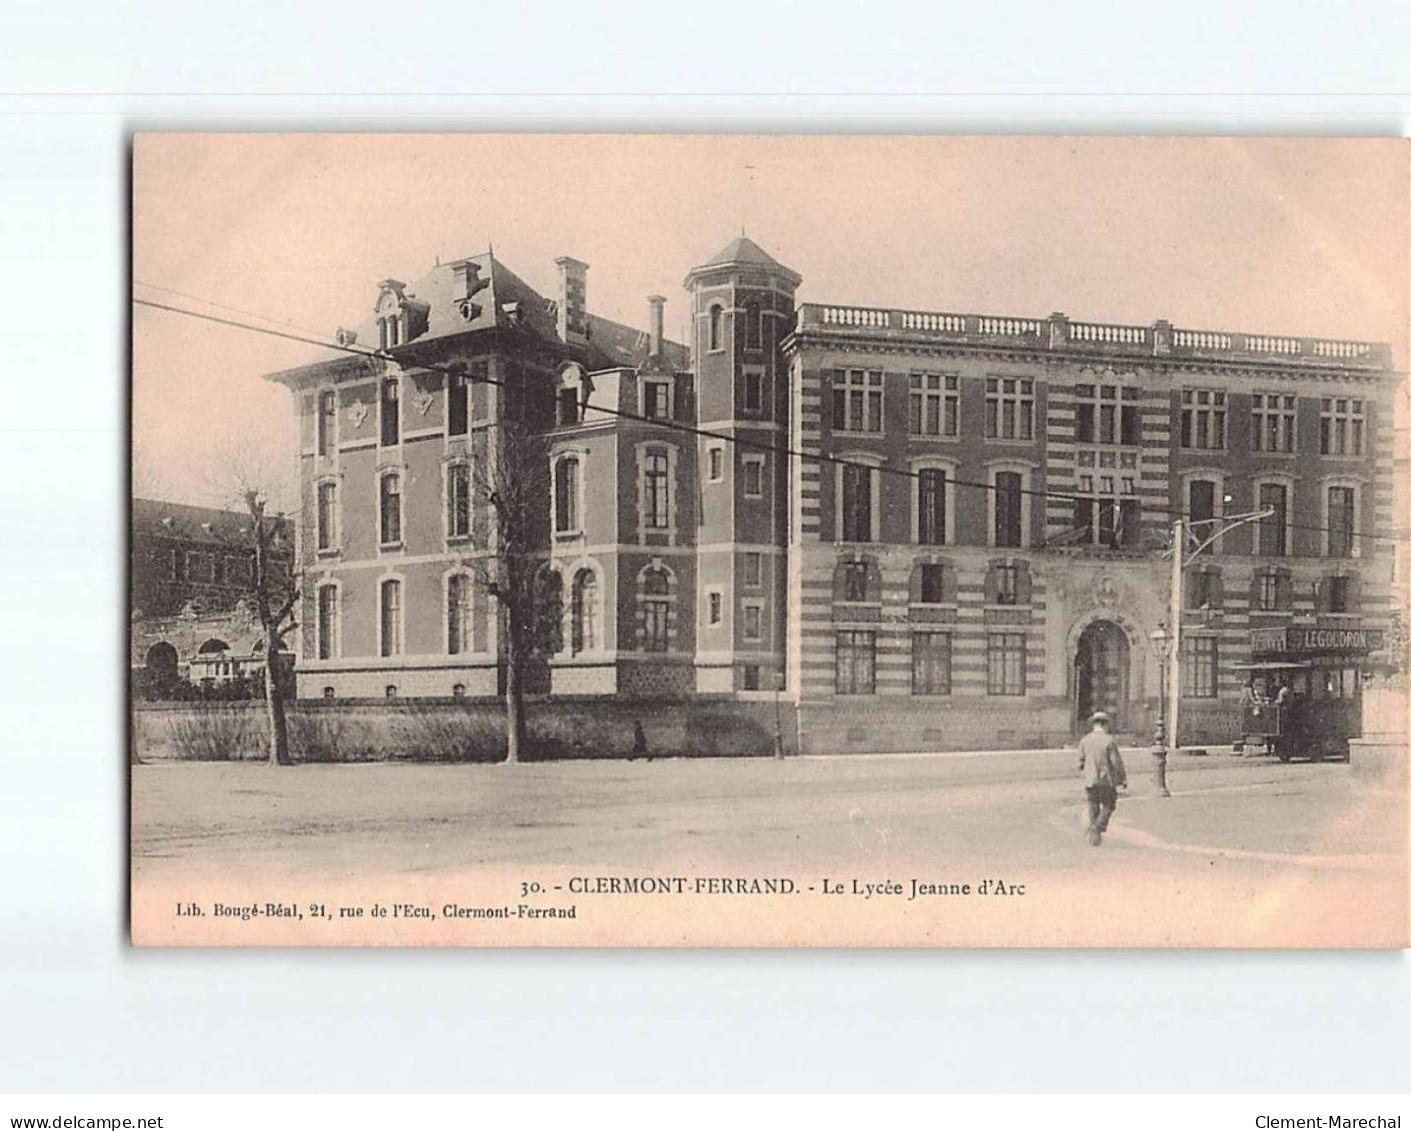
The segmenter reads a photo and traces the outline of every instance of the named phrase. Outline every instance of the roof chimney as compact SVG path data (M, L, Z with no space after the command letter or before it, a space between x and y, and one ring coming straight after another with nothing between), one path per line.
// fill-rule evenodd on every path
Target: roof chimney
M570 257L558 257L555 261L560 271L560 282L557 306L557 325L559 336L563 341L581 344L587 341L586 275L589 265Z
M649 320L649 356L653 358L660 358L662 354L664 331L664 306L666 299L659 295L653 295L648 297L650 311Z

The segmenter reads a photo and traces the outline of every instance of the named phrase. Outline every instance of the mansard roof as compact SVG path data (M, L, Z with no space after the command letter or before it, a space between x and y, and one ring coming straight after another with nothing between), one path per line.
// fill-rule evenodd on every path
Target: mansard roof
M589 313L587 344L570 346L559 337L555 303L533 289L489 251L438 265L412 283L403 285L396 280L384 280L377 288L378 304L389 294L416 312L406 341L388 351L394 359L401 350L480 331L503 330L526 333L576 354L589 370L639 366L648 357L648 333ZM379 347L378 311L376 307L354 327L338 329L336 340L342 345L374 351ZM352 355L329 348L309 364L266 375L268 379L288 383L326 371L328 364ZM689 365L689 351L681 344L667 341L664 345L670 364L683 369Z

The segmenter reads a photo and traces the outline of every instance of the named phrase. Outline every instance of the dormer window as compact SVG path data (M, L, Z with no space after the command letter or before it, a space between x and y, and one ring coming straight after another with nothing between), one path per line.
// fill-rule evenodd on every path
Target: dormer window
M670 400L671 384L668 380L644 379L642 384L643 396L643 415L652 419L670 419Z
M385 349L395 347L401 344L402 340L400 315L386 315L378 320L379 328L379 340L380 348Z

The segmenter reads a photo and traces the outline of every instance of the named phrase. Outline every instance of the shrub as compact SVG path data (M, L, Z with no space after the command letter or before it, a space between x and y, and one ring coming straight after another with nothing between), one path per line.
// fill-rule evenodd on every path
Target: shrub
M391 735L395 745L387 754L391 759L424 762L496 762L505 758L506 742L503 716L498 713L491 715L468 708L423 707L412 705L391 718Z
M262 758L267 754L262 717L248 711L194 703L189 710L174 711L168 721L168 734L175 757L180 760L201 761L236 761Z

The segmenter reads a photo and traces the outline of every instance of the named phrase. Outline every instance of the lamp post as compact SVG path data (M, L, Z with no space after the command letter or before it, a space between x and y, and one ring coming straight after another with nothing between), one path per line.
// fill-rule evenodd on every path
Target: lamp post
M773 754L775 759L782 760L785 756L784 742L782 733L781 696L785 680L785 674L782 669L775 673L774 686L775 693L774 700L775 729Z
M1171 797L1166 781L1167 752L1166 743L1167 709L1167 690L1166 683L1172 634L1163 622L1151 631L1150 638L1157 657L1159 668L1159 710L1153 746L1155 784L1160 797Z
M1174 755L1177 749L1181 684L1181 643L1183 615L1183 571L1204 551L1225 534L1248 523L1261 521L1274 516L1277 510L1271 507L1236 515L1221 515L1218 519L1189 523L1182 517L1172 524L1171 561L1168 626L1164 637L1167 642L1167 660L1164 680L1169 716L1163 727L1165 743L1158 765L1159 783L1163 796L1170 796L1165 784L1166 754ZM1194 525L1207 528L1217 521L1222 524L1188 549L1186 541L1195 539L1190 528ZM1225 494L1222 501L1227 505L1233 501L1232 495Z

